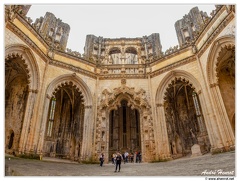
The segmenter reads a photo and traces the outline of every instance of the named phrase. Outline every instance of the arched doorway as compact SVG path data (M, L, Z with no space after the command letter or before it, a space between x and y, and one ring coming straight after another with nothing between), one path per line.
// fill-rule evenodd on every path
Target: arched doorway
M49 107L48 120L45 135L45 151L44 151L47 156L56 157L67 158L73 160L79 160L80 154L80 150L82 145L83 135L84 111L85 111L83 101L83 97L81 93L71 81L67 83L56 89L51 99Z
M126 100L122 100L121 102L121 106L116 110L112 110L110 111L109 120L109 158L111 158L111 155L117 151L121 151L119 152L123 153L126 151L129 153L133 153L137 151L141 151L140 129L140 118L139 111L136 109L131 109L128 105L128 101Z
M234 135L235 133L235 83L235 46L233 45L224 45L226 46L222 47L218 55L217 59L216 72L217 74L219 87L221 94L228 116Z
M111 152L117 149L124 151L125 148L130 149L137 150L139 147L142 155L142 161L146 162L150 161L155 160L156 156L153 123L151 108L146 97L146 92L142 89L135 91L135 88L129 87L126 86L126 81L122 81L122 85L112 91L108 89L104 89L102 93L98 108L96 126L95 151L95 159L98 160L100 154L104 153L106 160L111 160L111 156ZM114 138L116 138L119 137L118 142L114 144ZM126 131L124 131L123 126L126 122ZM122 125L122 128L117 128L118 123ZM121 133L114 133L114 128L116 128L115 132L119 131ZM122 116L122 118L115 118L118 116ZM129 131L131 126L132 125L132 129L133 130ZM140 138L135 138L138 134ZM133 145L131 145L131 137L132 139ZM116 121L116 124L111 122ZM133 123L131 125L130 119ZM136 121L134 124L134 119ZM138 144L140 146L135 146ZM124 120L123 118L127 118ZM133 134L132 136L129 134ZM124 139L126 140L124 143Z
M175 78L168 86L165 92L164 103L165 116L170 150L173 158L181 157L191 153L191 147L195 144L199 144L201 148L202 153L206 153L210 151L210 144L204 120L202 113L201 106L199 101L198 96L194 89L190 83L184 79L179 78Z
M6 153L10 153L11 154L19 149L19 145L23 124L24 119L24 115L26 110L27 101L29 92L28 77L27 71L26 67L27 67L23 59L18 55L12 56L12 58L5 61L5 149Z
M219 144L217 150L215 150L219 152L219 148L222 151L234 150L235 148L235 113L235 36L229 35L224 36L220 37L214 41L210 50L206 66L207 70L207 75L209 86L209 91L211 100L214 108L213 111L219 132L221 136L217 141L219 140Z

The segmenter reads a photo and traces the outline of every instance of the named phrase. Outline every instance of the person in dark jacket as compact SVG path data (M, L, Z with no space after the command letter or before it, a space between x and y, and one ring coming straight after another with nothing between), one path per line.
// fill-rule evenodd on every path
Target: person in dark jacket
M123 159L121 154L118 152L116 158L116 165L115 172L117 172L117 168L119 167L118 172L120 172L121 167L121 163L122 159Z
M104 158L104 154L102 152L99 159L100 161L100 166L102 167L103 166Z

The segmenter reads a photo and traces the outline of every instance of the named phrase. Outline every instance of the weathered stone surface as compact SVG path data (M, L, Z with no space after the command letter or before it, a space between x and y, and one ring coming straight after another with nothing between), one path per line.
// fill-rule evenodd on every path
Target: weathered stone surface
M194 143L199 145L202 153L230 151L234 149L235 145L235 38L234 29L235 21L234 6L220 6L210 21L195 41L183 48L174 47L169 50L167 54L163 54L158 34L153 34L147 37L139 38L130 38L108 39L93 36L89 37L85 55L62 51L49 45L37 29L42 20L33 24L18 13L18 5L15 10L7 8L7 13L5 32L5 152L18 155L32 157L40 155L55 157L61 157L79 161L96 161L101 152L105 153L107 163L111 158L111 153L117 150L141 151L143 161L169 160L191 154L191 147ZM60 23L59 32L65 39L68 33L68 26ZM47 36L51 27L42 28ZM64 48L65 42L60 41L60 45ZM199 154L199 150L193 150L193 153ZM51 16L53 21L57 21L55 16ZM57 103L52 107L54 98ZM126 109L125 114L122 108Z
M200 156L202 155L200 147L198 144L194 144L191 148L191 153L192 151L191 157Z

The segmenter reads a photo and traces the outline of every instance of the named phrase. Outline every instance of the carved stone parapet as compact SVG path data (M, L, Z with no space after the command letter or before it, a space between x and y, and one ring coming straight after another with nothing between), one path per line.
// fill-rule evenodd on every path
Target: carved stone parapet
M104 74L108 74L108 72L109 72L107 68L104 68L103 71Z
M122 67L121 69L121 73L124 73L122 74L126 73L126 71L125 67Z
M151 73L152 69L153 68L149 67L146 69L147 73Z
M139 73L144 73L144 69L143 68L139 68Z

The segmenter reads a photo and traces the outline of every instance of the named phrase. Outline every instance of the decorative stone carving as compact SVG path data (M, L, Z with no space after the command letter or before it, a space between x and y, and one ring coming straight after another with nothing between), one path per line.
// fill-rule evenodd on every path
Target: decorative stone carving
M193 41L194 41L198 33L195 33L202 31L204 26L205 26L208 21L209 17L208 17L206 12L199 11L198 7L195 7L191 9L189 13L175 23L175 27L179 43L180 47L185 46L183 45L188 44Z
M71 49L67 48L66 49L66 53L67 53L74 56L79 57L81 57L81 54L80 53L76 51L72 51Z
M126 84L126 79L121 79L121 84Z
M168 137L170 143L171 153L173 158L183 156L190 153L192 145L197 143L204 147L204 145L209 145L209 142L207 134L201 134L205 132L205 124L203 120L201 111L200 110L200 103L196 94L193 86L189 81L184 78L180 77L175 77L171 82L166 89L164 100L165 100L164 104L166 123L167 123ZM198 140L203 140L199 143Z
M101 134L99 134L103 131L107 131L101 126L105 120L107 111L112 109L117 110L120 105L121 107L121 102L123 99L128 101L127 107L128 106L132 108L130 109L138 109L140 112L140 124L146 125L141 129L141 134L144 134L142 142L144 147L146 147L146 152L145 159L147 160L151 160L154 155L151 155L155 148L154 143L153 122L152 118L151 107L148 102L147 98L146 93L147 92L142 89L138 90L140 91L135 91L135 88L132 88L128 87L124 84L121 85L123 86L113 89L113 92L109 92L106 88L102 93L102 98L100 101L98 108L97 126L96 130L103 130L99 132L96 132L96 140L95 145L103 144L97 140L101 140ZM96 155L98 151L98 147L96 147ZM152 146L149 147L150 142ZM108 127L107 124L106 127Z
M13 21L16 17L17 13L18 14L22 16L25 17L31 5L5 5L5 22L9 21Z

